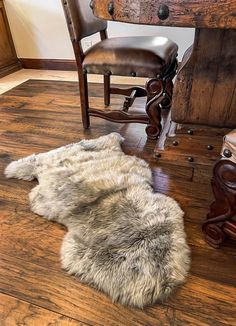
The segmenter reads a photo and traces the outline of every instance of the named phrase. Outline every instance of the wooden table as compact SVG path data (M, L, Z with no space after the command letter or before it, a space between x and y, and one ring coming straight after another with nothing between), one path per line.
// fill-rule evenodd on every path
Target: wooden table
M172 108L172 120L179 123L183 123L200 124L221 127L236 127L236 0L188 0L168 0L164 1L154 0L93 0L93 6L94 14L99 17L104 19L130 23L167 26L180 27L195 27L195 37L193 45L187 50L178 71L177 78L175 84Z

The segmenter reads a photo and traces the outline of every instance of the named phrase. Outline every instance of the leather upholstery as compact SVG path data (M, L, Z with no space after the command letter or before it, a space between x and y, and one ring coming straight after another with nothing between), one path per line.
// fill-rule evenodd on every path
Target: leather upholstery
M61 0L63 5L68 27L72 41L79 41L83 38L106 29L107 27L107 22L103 20L96 18L93 14L92 10L89 5L91 0Z
M83 67L88 73L103 74L110 73L115 75L148 77L150 78L155 77L158 75L162 75L176 59L178 47L174 42L164 37L155 37L149 36L142 37L139 36L135 37L121 37L106 39L96 44L85 53L85 58L83 62Z
M223 158L226 158L230 160L235 163L236 163L236 129L234 129L234 130L227 134L224 138L224 143L223 145L221 154ZM232 156L228 158L224 156L224 150L227 149L231 151Z

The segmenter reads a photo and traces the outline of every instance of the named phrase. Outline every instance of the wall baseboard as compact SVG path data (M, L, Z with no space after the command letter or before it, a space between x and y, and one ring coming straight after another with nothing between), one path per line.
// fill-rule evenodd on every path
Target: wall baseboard
M76 61L74 60L60 59L37 59L25 58L21 58L19 59L21 63L23 68L28 69L35 69L50 70L54 70L73 71L77 71Z
M21 62L20 64L20 60L19 62L17 58L16 62L13 63L9 65L2 67L0 67L0 78L1 78L8 75L21 69L22 67Z

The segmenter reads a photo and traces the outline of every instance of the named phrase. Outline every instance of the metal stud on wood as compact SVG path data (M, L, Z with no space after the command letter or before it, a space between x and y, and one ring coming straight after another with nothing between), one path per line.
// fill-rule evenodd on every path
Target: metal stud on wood
M174 140L173 143L174 146L178 146L179 142L176 140Z
M232 152L228 149L226 149L223 151L223 155L228 158L230 158L232 156Z
M193 162L194 160L194 158L190 156L191 157L189 157L186 159L190 162Z
M111 17L114 13L114 6L113 2L110 2L108 5L108 12L110 16L111 14Z
M213 150L213 146L211 145L207 145L207 149L209 150Z

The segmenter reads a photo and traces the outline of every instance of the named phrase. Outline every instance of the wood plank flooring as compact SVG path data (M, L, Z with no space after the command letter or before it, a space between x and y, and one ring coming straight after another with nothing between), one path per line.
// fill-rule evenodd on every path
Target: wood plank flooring
M63 82L30 80L0 96L0 206L1 212L0 270L0 286L1 290L0 303L0 326L24 325L31 326L57 325L61 326L88 325L116 326L120 325L129 326L141 325L145 326L224 325L236 326L236 243L229 240L218 250L209 247L204 241L201 231L201 224L204 219L212 199L210 183L210 171L212 162L207 165L182 163L177 160L184 152L188 155L188 147L180 148L181 155L176 155L177 148L173 149L176 160L166 163L164 159L158 160L153 156L155 143L146 141L145 126L138 124L117 124L95 118L91 119L91 129L84 131L81 124L78 87L76 82ZM92 288L81 283L75 278L67 275L60 267L59 252L65 228L55 223L46 221L29 210L28 193L36 183L4 178L3 171L8 163L24 156L45 151L86 138L95 138L113 131L121 133L125 138L123 148L126 153L142 157L148 161L153 171L155 190L171 196L177 200L185 212L185 227L192 252L192 260L191 269L186 284L180 288L176 292L167 302L143 309L131 309L112 303L108 297ZM102 86L98 84L90 84L91 106L103 107ZM113 96L113 107L119 106L123 102L119 96ZM208 134L201 145L206 146L212 134ZM144 104L141 98L137 104L139 108ZM214 134L220 143L223 136ZM168 148L168 157L171 157L171 147ZM195 148L197 157L200 148ZM193 154L195 150L189 145Z

